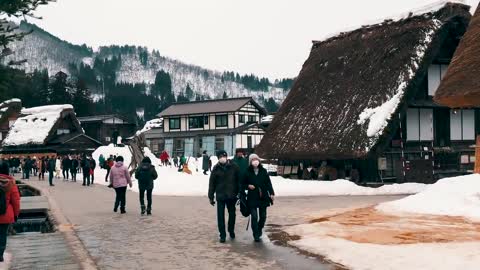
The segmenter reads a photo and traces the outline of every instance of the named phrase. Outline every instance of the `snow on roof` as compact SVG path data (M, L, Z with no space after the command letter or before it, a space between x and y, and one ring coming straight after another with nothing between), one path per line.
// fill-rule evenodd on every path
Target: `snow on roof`
M61 116L63 111L69 109L73 110L73 105L51 105L49 106L44 106L22 109L21 114L23 116L17 119L3 142L3 146L12 146L28 144L43 144L48 136L51 130L57 121Z
M11 99L4 101L1 103L0 104L0 108L6 107L7 106L12 103L18 103L20 102L21 104L21 100L17 98L12 98L14 99Z
M146 123L142 129L142 130L137 131L136 135L139 135L150 130L154 128L159 128L163 127L163 118L157 118L146 122Z
M413 17L435 12L441 9L450 3L465 4L466 6L466 0L440 0L418 8L409 11L383 18L370 21L363 23L360 27L359 25L351 26L335 32L330 33L324 36L319 40L314 42L314 43L326 41L356 30L362 28L367 28L384 23L390 23L399 21Z
M260 122L263 123L271 123L273 121L273 117L275 116L271 115L268 115L264 117L262 117Z

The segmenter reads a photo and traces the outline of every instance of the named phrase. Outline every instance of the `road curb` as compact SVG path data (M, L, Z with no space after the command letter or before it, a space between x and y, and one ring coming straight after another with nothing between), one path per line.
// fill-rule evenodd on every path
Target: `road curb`
M98 268L85 246L78 236L75 230L73 225L63 213L55 200L47 189L37 186L34 188L40 189L41 193L47 198L50 205L50 211L55 220L58 229L63 235L68 245L71 249L73 254L81 268L85 270L94 270L98 269Z

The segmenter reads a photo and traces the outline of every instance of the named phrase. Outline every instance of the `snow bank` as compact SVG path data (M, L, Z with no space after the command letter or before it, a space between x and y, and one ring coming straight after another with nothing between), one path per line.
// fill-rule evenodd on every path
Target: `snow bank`
M475 174L471 175L443 179L434 184L427 187L424 191L400 200L380 204L376 209L389 213L409 212L412 213L437 215L460 216L479 222L480 222L480 175Z
M3 146L10 146L28 144L43 144L56 122L60 118L63 111L67 109L73 109L73 105L51 105L49 106L44 106L22 109L21 113L23 116L17 119L3 142Z
M98 148L92 153L92 157L98 162L99 158L102 153L106 160L110 155L115 156L122 156L124 159L124 165L129 166L131 162L132 156L132 155L128 147L115 147L111 144L107 146L102 146ZM103 170L101 170L105 172L107 171Z

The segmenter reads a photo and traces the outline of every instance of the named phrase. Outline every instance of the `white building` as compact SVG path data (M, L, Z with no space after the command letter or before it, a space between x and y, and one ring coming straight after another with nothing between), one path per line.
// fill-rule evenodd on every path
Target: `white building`
M177 103L172 105L157 115L163 119L163 123L162 127L154 128L145 133L147 143L153 152L160 152L166 150L171 156L178 155L194 156L202 153L205 149L209 155L213 155L219 150L225 150L229 155L233 155L236 149L243 149L248 152L252 151L255 146L259 144L264 135L265 131L259 124L260 119L266 115L266 110L251 98L237 98L229 99L200 101L185 103Z

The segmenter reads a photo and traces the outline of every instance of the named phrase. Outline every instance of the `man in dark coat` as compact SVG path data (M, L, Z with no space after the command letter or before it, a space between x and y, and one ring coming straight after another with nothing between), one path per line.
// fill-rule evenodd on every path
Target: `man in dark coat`
M7 175L9 175L10 171L9 164L8 160L4 158L5 159L0 160L0 174Z
M55 171L56 163L56 159L54 157L50 157L48 160L47 167L49 174L49 184L50 186L54 186L53 181L53 179Z
M151 215L152 203L152 193L154 186L154 180L157 179L158 175L155 168L152 164L150 157L145 157L142 161L140 165L135 172L135 176L138 181L139 189L139 197L141 208L141 215L144 215L146 209L147 215ZM147 196L147 208L145 208L144 197L146 190Z
M28 155L26 159L25 158L24 169L25 179L29 179L32 168L32 161Z
M80 163L81 169L82 167L83 179L83 186L90 186L90 164L86 156L87 155L84 155Z
M224 243L226 238L225 225L225 208L227 208L229 214L228 225L228 229L231 239L235 239L235 234L234 230L235 226L236 210L235 206L238 198L240 183L240 175L238 167L227 159L227 153L223 150L217 152L217 156L219 161L212 170L209 181L209 186L208 195L211 206L215 205L214 199L216 199L217 205L217 218L218 228L220 235L220 242Z
M208 155L206 150L204 150L202 156L202 166L203 174L206 175L207 175L207 170L208 172L210 168L209 161L210 157Z
M267 214L267 207L273 204L275 194L273 188L270 178L266 169L264 169L260 163L260 158L255 154L251 154L249 158L249 166L243 181L242 191L248 190L247 200L247 204L250 209L253 235L255 241L259 242L262 235L262 231L265 225Z
M92 157L89 158L89 163L91 171L90 175L91 181L92 186L94 183L94 174L96 166L96 162L94 158Z
M246 159L244 153L241 149L237 149L236 152L236 154L233 160L232 161L238 166L240 171L240 175L241 179L243 179L247 171L249 165L248 162L247 157Z
M64 158L62 160L62 172L63 178L64 180L68 180L69 178L70 166L71 168L72 162L69 156L64 156Z

